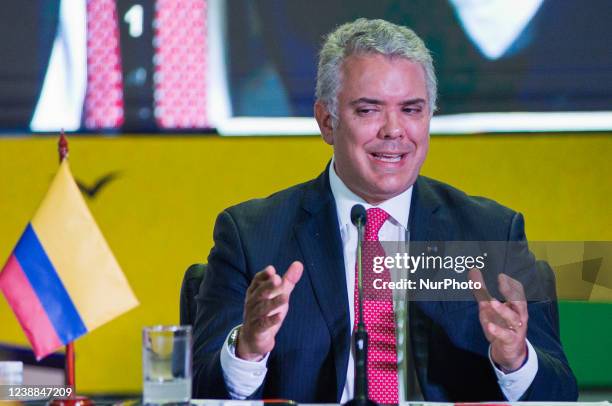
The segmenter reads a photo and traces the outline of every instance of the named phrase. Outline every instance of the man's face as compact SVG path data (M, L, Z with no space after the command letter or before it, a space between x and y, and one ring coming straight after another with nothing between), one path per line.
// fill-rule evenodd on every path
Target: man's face
M315 106L316 117L323 134L324 140L334 148L335 170L344 183L355 193L371 204L378 204L402 193L414 183L428 151L430 115L424 69L420 65L399 57L390 58L379 54L349 56L342 65L342 85L338 95L338 122L335 129L331 127L331 117L324 106L319 103Z

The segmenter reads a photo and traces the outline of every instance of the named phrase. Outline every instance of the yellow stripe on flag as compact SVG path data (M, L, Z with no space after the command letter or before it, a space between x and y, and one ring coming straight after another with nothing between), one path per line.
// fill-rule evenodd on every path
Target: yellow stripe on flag
M72 176L67 160L63 160L49 190L31 223L40 241L63 283L88 330L90 331L138 305L138 301L88 208Z

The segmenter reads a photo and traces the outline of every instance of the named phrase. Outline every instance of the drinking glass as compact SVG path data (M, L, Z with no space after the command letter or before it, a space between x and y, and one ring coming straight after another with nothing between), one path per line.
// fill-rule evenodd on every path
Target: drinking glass
M143 332L143 403L153 405L172 404L188 404L191 398L192 384L192 341L191 326L160 326L144 327Z

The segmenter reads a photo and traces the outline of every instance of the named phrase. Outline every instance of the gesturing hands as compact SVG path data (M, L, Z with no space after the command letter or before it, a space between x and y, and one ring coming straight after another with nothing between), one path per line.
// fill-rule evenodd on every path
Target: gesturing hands
M236 350L236 356L242 359L250 361L259 361L275 347L275 337L285 318L288 310L290 295L303 274L303 266L301 262L295 260L281 279L272 265L268 266L256 274L247 290L244 307L243 324L239 332Z
M468 276L472 281L481 283L482 288L473 292L479 304L479 319L485 335L491 346L491 356L494 362L500 366L503 372L508 373L519 369L523 364L527 356L527 350L526 337L528 318L527 304L523 287L520 282L504 274L498 275L499 290L507 301L502 303L491 296L486 287L481 271L477 269L470 270Z

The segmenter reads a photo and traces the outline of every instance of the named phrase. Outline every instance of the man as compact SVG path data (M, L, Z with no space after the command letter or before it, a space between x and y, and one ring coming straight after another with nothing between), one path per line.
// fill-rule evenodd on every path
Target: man
M418 175L428 151L429 125L436 101L436 81L430 56L422 41L411 30L380 20L360 19L340 27L328 36L320 55L315 113L324 141L334 147L333 161L318 178L259 200L253 200L228 209L219 215L214 232L215 245L209 256L209 267L200 291L194 341L194 395L205 398L285 398L303 402L343 402L353 397L354 360L351 350L351 332L355 323L354 303L356 231L350 221L350 208L359 202L369 209L365 236L372 241L441 241L520 241L525 239L522 216L489 200L470 197L451 187ZM408 309L410 344L407 355L415 369L423 398L434 401L511 400L556 400L577 398L576 383L549 319L547 303L526 304L520 283L511 278L499 277L499 290L508 300L504 304L495 300L476 302L414 302ZM397 403L408 396L404 388L405 374L398 355L406 348L394 335L400 331L403 320L384 325L376 320L393 320L393 303L368 304L364 299L364 319L372 337L368 367L370 398L381 403ZM474 273L473 280L482 281L482 276Z

